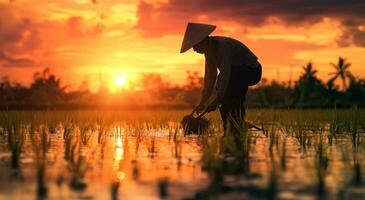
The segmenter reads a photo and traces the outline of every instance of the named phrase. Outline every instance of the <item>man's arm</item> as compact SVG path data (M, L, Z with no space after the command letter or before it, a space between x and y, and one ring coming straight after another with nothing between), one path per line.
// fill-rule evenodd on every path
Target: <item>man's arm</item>
M208 100L211 95L216 81L217 73L217 68L211 64L211 63L208 57L206 55L205 58L205 67L204 84L202 94L202 98L200 104L201 105L202 105Z
M215 110L222 101L226 93L228 86L231 74L231 66L232 60L231 53L231 49L228 45L223 43L224 44L221 44L219 53L222 56L220 65L222 70L220 72L220 76L221 76L218 89L217 96L208 106L206 110L207 111L209 112Z
M221 69L220 74L221 78L218 90L217 99L217 100L220 104L221 99L222 100L226 93L230 79L231 73L231 66L232 62L231 51L232 51L230 47L226 44L222 44L220 53L222 57L220 65L221 65Z

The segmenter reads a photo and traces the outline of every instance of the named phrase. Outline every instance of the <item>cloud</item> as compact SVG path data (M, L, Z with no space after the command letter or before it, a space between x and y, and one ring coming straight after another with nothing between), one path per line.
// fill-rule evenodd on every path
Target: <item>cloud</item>
M68 20L68 24L69 36L77 38L87 36L97 36L103 33L104 28L103 24L99 22L94 25L89 26L91 25L86 24L86 22L82 17L78 16L71 16Z
M343 21L343 30L341 35L338 40L339 45L343 47L346 47L352 45L350 44L355 44L359 46L365 47L365 25L364 21L360 20L352 19L348 19Z
M31 67L35 65L36 64L32 59L26 58L16 58L5 55L5 53L4 52L0 52L0 63L2 63L1 66L6 67Z
M35 62L30 58L30 54L38 49L40 45L40 40L37 28L32 23L30 19L26 18L21 18L17 16L9 6L0 3L0 13L2 13L0 16L0 65L7 67L23 67L34 66Z
M357 19L361 25L365 25L365 2L361 0L286 0L266 1L248 0L244 1L240 0L170 0L165 3L148 3L141 1L138 7L138 23L136 28L141 30L144 35L157 37L169 34L174 34L181 33L184 29L188 21L196 21L216 24L223 21L234 21L245 27L256 26L262 26L273 21L282 23L289 26L310 25L321 21L325 18L331 18L340 21L346 33L351 35L350 42L363 47L363 32L353 28L345 23L346 20Z

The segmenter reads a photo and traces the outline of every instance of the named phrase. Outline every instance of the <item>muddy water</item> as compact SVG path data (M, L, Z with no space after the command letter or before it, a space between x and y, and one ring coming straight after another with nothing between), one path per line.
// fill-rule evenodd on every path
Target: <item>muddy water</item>
M219 183L212 181L217 174L206 169L200 136L194 135L184 137L181 129L176 129L178 122L171 122L167 125L156 128L138 128L124 124L116 124L109 127L102 142L98 142L97 131L90 131L91 136L85 143L81 139L76 128L74 135L79 146L75 154L74 163L65 158L65 143L63 135L64 128L62 124L58 124L56 131L48 133L51 141L51 145L47 152L46 173L45 181L47 189L47 195L41 196L47 199L112 199L117 197L121 199L200 199L215 196L221 199L264 199L268 198L285 199L315 199L320 197L326 199L363 199L365 195L364 186L352 184L353 168L351 141L349 137L338 138L333 145L326 144L326 153L329 158L329 163L326 169L325 182L325 195L319 196L318 191L318 171L316 167L316 145L303 149L295 138L279 133L281 139L286 138L284 143L279 139L271 154L269 150L269 138L259 131L252 131L252 139L249 160L249 168L243 173L230 173L226 170L233 165L237 165L234 157L227 155L218 156L220 160L226 164L219 170L223 177ZM10 168L10 159L11 155L6 147L6 137L1 137L0 156L0 199L37 199L37 167L34 152L34 147L28 135L25 141L25 145L21 155L20 168L16 170ZM78 182L76 186L71 184L72 179L78 175ZM313 136L313 141L317 141L317 136ZM282 157L285 147L284 162ZM219 130L211 136L219 134Z

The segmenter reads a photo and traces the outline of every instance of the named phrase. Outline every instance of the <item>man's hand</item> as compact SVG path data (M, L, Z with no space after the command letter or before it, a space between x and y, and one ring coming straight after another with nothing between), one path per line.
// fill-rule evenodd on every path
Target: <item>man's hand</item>
M216 99L210 103L207 108L206 111L209 112L216 110L219 104L220 104L218 100Z
M204 104L200 103L194 110L198 113L204 112L203 111L205 108Z

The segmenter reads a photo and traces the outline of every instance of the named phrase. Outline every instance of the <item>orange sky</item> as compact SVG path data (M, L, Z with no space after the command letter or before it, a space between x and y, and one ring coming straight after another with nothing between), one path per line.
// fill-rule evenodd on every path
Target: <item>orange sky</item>
M280 0L278 4L243 3L239 1L197 0L150 0L146 1L132 0L76 0L72 1L58 0L0 0L0 76L9 76L11 80L26 84L31 82L33 73L47 67L62 78L62 83L77 89L83 80L87 80L93 90L97 90L100 80L113 83L109 86L114 87L115 80L119 77L125 78L127 82L135 80L141 73L157 72L167 76L171 82L180 83L184 81L187 70L203 72L204 57L191 51L184 54L178 54L187 21L217 24L215 35L231 36L242 41L256 53L264 68L263 76L269 79L289 80L291 74L293 81L302 72L301 67L309 61L313 62L319 76L326 81L329 73L333 71L330 62L336 62L339 56L345 57L352 63L351 70L356 76L365 78L365 61L363 57L365 53L365 29L364 16L360 11L365 9L364 3L347 4L340 0L329 3L300 3L306 1L296 0L298 5L287 4L288 0ZM337 11L340 5L344 11ZM329 2L323 0L317 2Z

